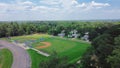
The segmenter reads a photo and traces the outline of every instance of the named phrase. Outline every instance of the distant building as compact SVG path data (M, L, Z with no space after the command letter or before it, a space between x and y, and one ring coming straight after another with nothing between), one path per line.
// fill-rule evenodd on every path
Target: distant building
M81 35L76 33L79 31L76 30L72 30L68 36L70 38L77 38Z
M62 30L60 34L57 35L60 37L64 37L65 35L64 31L65 33L65 30Z
M83 35L82 39L89 42L89 32L86 32L84 36Z
M65 33L62 33L58 34L58 36L63 37L65 36Z

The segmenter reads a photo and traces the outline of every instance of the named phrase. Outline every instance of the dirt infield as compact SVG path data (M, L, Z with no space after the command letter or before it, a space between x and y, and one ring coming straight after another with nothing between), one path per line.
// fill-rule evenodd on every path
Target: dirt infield
M42 46L38 46L34 48L41 49L46 48L52 45L50 44L52 43L46 42L40 42L45 45Z

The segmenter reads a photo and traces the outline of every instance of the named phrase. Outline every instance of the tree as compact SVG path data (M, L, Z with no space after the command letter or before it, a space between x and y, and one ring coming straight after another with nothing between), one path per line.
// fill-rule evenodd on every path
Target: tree
M112 27L108 29L110 30L106 30L105 33L110 34L112 37L116 37L120 35L120 23L119 25L112 26Z
M94 52L90 52L93 54L88 53L86 54L89 54L89 57L84 56L87 58L83 59L87 62L85 63L88 63L86 60L88 60L89 60L89 63L90 64L91 64L93 65L91 66L87 64L84 65L85 68L85 66L89 66L93 68L94 68L93 66L95 66L95 67L96 68L97 65L98 67L99 68L99 67L104 68L119 68L120 66L119 67L120 63L120 52L119 54L120 50L120 35L119 37L120 33L120 25L114 25L116 26L109 27L109 29L104 32L103 33L103 34L95 38L92 42L92 46L94 49L90 49L93 51L94 50ZM92 61L90 61L89 59L91 59L93 57L97 58L95 59ZM97 59L97 62L96 60Z
M56 52L51 56L51 59L47 61L44 61L40 63L40 68L65 68L67 65L66 58L62 58L58 56Z
M62 57L58 56L56 52L50 57L50 60L41 62L40 64L40 68L77 68L73 65L69 64L68 63L67 57Z
M120 47L116 49L112 52L112 55L107 58L108 62L110 63L112 68L119 68L120 66Z
M94 68L94 66L90 66L95 64L94 60L91 60L92 55L96 52L93 51L95 51L93 47L89 47L81 60L81 65L80 63L81 68Z
M119 68L120 66L120 36L119 36L115 38L115 42L116 46L112 53L112 55L108 56L107 61L108 59L108 61L111 65L112 68Z

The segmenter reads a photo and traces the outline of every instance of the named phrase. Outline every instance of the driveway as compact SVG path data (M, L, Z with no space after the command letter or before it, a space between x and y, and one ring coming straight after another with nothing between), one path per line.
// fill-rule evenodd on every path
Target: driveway
M31 60L29 55L26 50L9 42L1 40L0 41L0 45L2 45L2 47L7 48L12 52L13 56L13 61L12 68L31 68Z

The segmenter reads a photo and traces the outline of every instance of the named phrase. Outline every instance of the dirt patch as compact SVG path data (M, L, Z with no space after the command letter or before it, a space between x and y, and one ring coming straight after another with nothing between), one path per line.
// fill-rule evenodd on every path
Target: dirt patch
M0 63L0 68L2 68L2 65Z
M38 46L34 48L41 49L46 48L52 45L50 44L52 43L46 42L40 42L45 45L42 46Z

